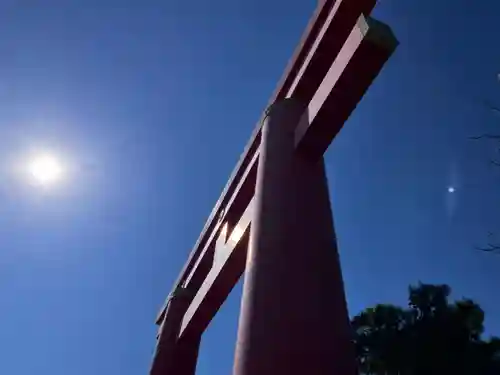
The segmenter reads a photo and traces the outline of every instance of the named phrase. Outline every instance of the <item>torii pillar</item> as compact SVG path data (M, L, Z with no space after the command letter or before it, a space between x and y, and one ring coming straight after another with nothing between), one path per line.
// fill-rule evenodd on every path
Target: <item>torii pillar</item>
M305 109L304 104L292 99L284 99L272 105L264 121L262 132L261 153L255 195L255 211L250 234L234 368L234 375L316 374L321 375L354 375L356 371L347 311L335 237L326 176L323 160L310 159L295 150L295 129Z

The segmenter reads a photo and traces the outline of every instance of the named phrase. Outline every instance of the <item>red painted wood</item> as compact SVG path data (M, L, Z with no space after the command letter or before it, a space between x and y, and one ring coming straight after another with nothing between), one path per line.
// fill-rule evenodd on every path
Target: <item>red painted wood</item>
M175 352L177 345L177 339L181 326L182 320L192 298L188 291L182 288L179 288L168 297L167 306L165 318L160 327L156 346L150 371L150 375L164 375L172 372L176 360Z
M174 288L183 284L193 268L209 237L217 223L217 219L235 190L244 171L252 159L259 146L261 134L261 130L263 117L261 117L256 126L244 151L230 177L220 197L211 213L176 282ZM320 0L317 7L306 28L301 38L293 55L288 64L282 77L269 101L270 104L277 100L285 98L309 51L316 39L318 34L335 2L335 0ZM359 12L368 11L372 8L365 5L371 0L349 0L347 3L354 9L359 9ZM165 305L161 310L156 319L156 323L160 324L164 316ZM349 31L352 27L351 25L346 27Z
M398 44L387 26L371 21L367 23L361 13L369 14L376 0L319 0L317 8L270 102L272 106L256 127L248 144L202 231L175 285L174 290L184 289L189 297L183 299L182 305L169 302L158 315L157 324L162 324L152 368L152 375L170 373L178 375L194 375L201 335L246 268L247 274L244 289L234 371L235 375L303 374L307 373L335 375L356 373L354 362L342 279L337 251L322 155Z
M329 12L323 24L318 33L293 81L288 90L286 97L292 97L300 100L307 104L312 98L330 67L337 56L361 14L369 14L375 5L376 0L359 0L355 1L347 0L337 0Z
M296 145L298 149L305 152L313 158L320 158L342 127L397 46L397 42L389 27L377 21L360 16L337 57L331 66L304 113L296 130Z
M251 221L253 217L253 209L254 205L252 200L248 205L234 229L228 239L226 230L220 231L215 250L214 262L212 267L186 312L182 322L179 335L181 339L185 336L201 335L225 300L245 269L245 265L249 235Z
M213 257L215 246L215 241L218 237L222 224L226 223L231 229L240 218L244 211L246 209L254 194L257 168L258 164L259 154L258 149L247 166L239 182L227 203L226 209L222 215L217 219L216 223L206 241L203 249L197 259L191 271L185 280L183 286L187 288L195 294L204 281L213 264Z
M263 127L260 162L258 170L255 200L255 214L251 227L251 239L248 252L233 375L274 375L278 374L297 375L311 374L318 375L356 375L356 365L337 249L324 164L322 159L312 162L295 151L295 129L305 106L292 99L287 99L273 104Z

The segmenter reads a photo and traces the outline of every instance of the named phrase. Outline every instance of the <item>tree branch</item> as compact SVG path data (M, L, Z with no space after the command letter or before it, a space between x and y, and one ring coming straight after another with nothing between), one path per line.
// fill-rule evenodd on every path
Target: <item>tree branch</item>
M494 105L487 101L484 102L484 103L486 107L492 111L497 113L500 114L500 108Z
M485 139L491 139L500 140L500 135L487 134L483 134L479 136L472 136L468 138L474 140Z
M477 250L490 253L495 252L499 252L500 255L500 245L490 244L488 244L488 247L475 247L476 249Z
M476 249L485 252L492 253L498 252L500 255L500 244L491 242L488 242L487 247L476 247ZM488 236L490 239L493 235L493 233L489 231Z

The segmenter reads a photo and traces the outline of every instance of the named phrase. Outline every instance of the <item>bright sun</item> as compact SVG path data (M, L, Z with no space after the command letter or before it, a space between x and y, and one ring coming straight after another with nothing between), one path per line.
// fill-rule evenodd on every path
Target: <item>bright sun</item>
M45 154L33 158L29 164L29 171L34 180L39 183L43 185L50 185L55 183L60 180L62 176L63 170L62 166L59 160L55 157L51 155Z

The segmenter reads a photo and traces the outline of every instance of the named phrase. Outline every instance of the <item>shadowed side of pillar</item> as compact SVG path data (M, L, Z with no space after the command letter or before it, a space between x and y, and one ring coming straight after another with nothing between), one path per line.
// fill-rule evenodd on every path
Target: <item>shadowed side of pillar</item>
M164 375L196 375L196 370L199 350L201 342L201 336L192 336L188 337L185 337L179 341L175 349L175 360L172 372Z
M353 375L357 373L341 273L336 245L333 223L323 159L315 162L308 161L295 151L294 140L295 128L306 106L287 98L272 105L264 121L255 199L255 215L252 222L233 374L240 375L312 374L317 375Z
M180 330L182 319L187 309L192 298L191 294L185 288L178 288L169 297L163 321L160 328L152 364L150 371L150 375L173 375L174 364L179 361L177 354L177 338Z

